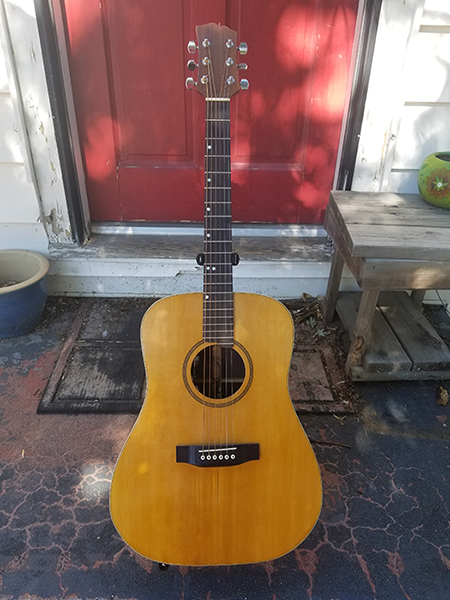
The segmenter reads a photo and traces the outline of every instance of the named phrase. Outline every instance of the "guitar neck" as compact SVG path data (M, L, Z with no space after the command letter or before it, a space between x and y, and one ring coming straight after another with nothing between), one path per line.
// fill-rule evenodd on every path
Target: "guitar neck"
M203 319L203 340L229 348L233 344L233 298L232 253L231 196L230 120L230 104L229 99L206 98L205 149L205 202L204 225L204 254Z

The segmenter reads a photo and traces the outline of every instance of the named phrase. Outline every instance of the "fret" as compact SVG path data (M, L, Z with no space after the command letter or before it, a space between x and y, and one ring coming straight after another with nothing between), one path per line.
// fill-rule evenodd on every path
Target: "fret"
M215 329L210 332L211 338L214 338L219 337L224 338L228 337L229 334L232 334L232 329ZM211 339L212 342L215 339Z
M219 228L217 227L213 229L216 231L229 231L229 228ZM222 241L220 240L211 240L216 243ZM230 239L231 241L231 236Z
M232 289L233 289L231 284L225 283L216 282L214 285L215 287L224 286L229 286L229 287L228 291L232 291ZM213 294L215 290L209 289L211 290L207 290L206 294ZM221 290L223 291L219 291L218 293L222 293L228 290ZM210 298L207 299L210 300Z

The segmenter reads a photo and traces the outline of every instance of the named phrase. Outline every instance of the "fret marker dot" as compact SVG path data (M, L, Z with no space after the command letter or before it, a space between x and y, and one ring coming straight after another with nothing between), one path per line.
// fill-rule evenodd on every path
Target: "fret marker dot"
M210 234L208 232L207 237L208 238L210 238Z
M207 207L207 211L209 212L211 210L210 207Z
M207 150L210 150L212 149L212 146L210 145L209 144L207 148L209 149Z
M209 295L206 295L205 298L207 300L209 300Z
M211 178L207 178L207 182L211 182Z
M214 267L212 267L212 271L215 271L217 269Z

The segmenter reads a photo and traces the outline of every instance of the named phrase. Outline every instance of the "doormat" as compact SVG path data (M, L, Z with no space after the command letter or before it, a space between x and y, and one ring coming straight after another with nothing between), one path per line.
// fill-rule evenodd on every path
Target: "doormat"
M81 303L64 346L53 370L37 409L37 413L128 413L137 414L141 408L145 393L145 373L140 342L140 324L143 316L153 301L149 299L84 299ZM299 316L298 309L288 305L294 319L296 338L289 375L289 389L294 408L300 414L345 414L353 412L352 395L348 391L348 383L335 357L330 338L315 335L313 331L321 331L319 321L312 327L306 326Z
M138 413L143 401L145 382L145 373L140 344L140 325L143 315L153 301L148 299L84 299L81 304L75 318L70 332L45 389L37 410L38 413Z

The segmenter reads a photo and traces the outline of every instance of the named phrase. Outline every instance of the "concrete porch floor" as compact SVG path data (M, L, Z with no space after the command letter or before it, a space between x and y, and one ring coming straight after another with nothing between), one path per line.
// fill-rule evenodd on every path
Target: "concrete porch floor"
M269 563L241 566L206 568L171 567L166 571L131 551L116 533L109 516L108 493L114 463L136 417L126 414L36 415L37 406L76 312L77 299L50 299L42 325L28 335L9 340L0 340L0 600L76 599L203 600L449 600L450 589L450 406L436 404L439 388L448 386L445 382L428 382L359 384L354 414L306 414L300 418L312 442L321 469L324 493L321 517L308 539L293 552ZM331 380L328 373L322 387L329 388Z

